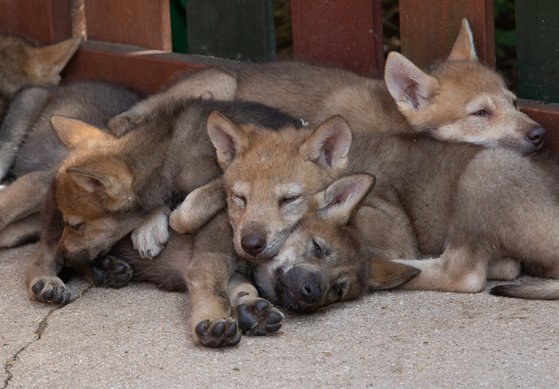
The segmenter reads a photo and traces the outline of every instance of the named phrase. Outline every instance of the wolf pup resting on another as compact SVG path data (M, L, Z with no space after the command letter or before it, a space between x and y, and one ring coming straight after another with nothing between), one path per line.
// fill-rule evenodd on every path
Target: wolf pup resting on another
M487 277L513 280L518 274L520 262L530 274L559 279L558 243L556 237L559 232L559 167L544 156L523 156L516 152L502 148L486 149L472 145L436 141L425 136L395 136L362 132L354 135L350 150L342 154L350 172L365 172L376 176L376 183L350 221L360 232L363 246L379 259L417 258L421 255L441 255L434 259L397 261L422 270L403 287L414 289L462 292L477 292L484 289ZM234 126L222 127L220 136L211 137L220 155L228 156L224 179L236 250L254 261L276 255L299 219L286 216L270 219L270 215L284 215L285 204L302 207L310 201L308 195L296 190L306 178L308 170L300 154L304 147L297 143L282 145L281 157L265 153L280 146L254 142ZM514 287L497 287L493 293L530 298L559 298L557 282L542 284L540 288ZM342 119L336 117L327 122L332 133L349 131ZM326 140L328 150L336 151L347 144L340 135ZM289 196L282 194L278 188L292 188ZM340 160L336 155L326 160L334 165ZM280 164L285 159L289 164Z
M23 130L26 135L23 144L19 146L12 165L10 161L10 179L16 179L0 191L0 247L10 247L38 239L41 229L39 210L51 184L55 168L68 153L53 130L49 122L50 117L55 114L72 116L97 126L103 126L109 118L126 109L139 100L141 96L132 90L119 86L102 82L76 82L64 86L27 88L18 94L18 98L10 107L4 128L10 131L15 127ZM36 116L28 116L26 107L34 107L37 112Z
M80 38L69 39L49 46L37 47L18 37L12 36L0 35L0 123L1 127L0 132L0 179L4 178L13 161L16 151L24 137L29 126L37 117L43 104L47 101L48 95L45 91L37 90L27 90L17 93L23 88L29 86L50 86L58 84L60 80L60 73L78 48L81 40ZM6 113L12 101L14 113L10 115ZM12 121L18 121L21 125L15 125ZM24 116L28 121L22 122ZM34 104L29 103L34 100Z
M440 140L471 143L490 148L505 147L527 154L542 147L545 130L515 107L515 95L507 89L503 80L498 74L478 62L469 25L464 19L460 32L447 60L430 73L425 73L398 52L389 53L385 68L385 81L373 80L337 69L323 68L302 63L288 62L248 65L235 69L218 70L214 68L196 73L179 82L166 91L144 100L130 110L119 115L109 122L109 128L116 134L123 134L134 128L150 115L151 111L171 100L188 96L193 85L204 85L219 75L224 80L228 78L227 89L236 84L236 98L264 103L307 121L313 127L335 114L343 116L348 122L355 133L370 132L409 134L426 133Z
M89 267L95 259L106 254L115 243L140 225L150 212L173 206L174 198L182 198L194 189L221 175L206 129L214 119L227 120L221 114L209 112L217 111L227 115L249 134L255 132L270 132L285 127L285 131L296 131L300 121L273 109L254 103L205 101L199 100L178 101L155 114L146 126L119 139L79 120L56 116L51 119L52 124L70 153L58 168L50 196L51 204L45 207L47 227L36 257L27 270L27 285L30 296L38 301L64 303L68 298L68 290L57 275L61 267L78 268ZM229 238L230 234L226 216L213 220L195 235L172 242L176 246L182 243L186 257L180 275L192 295L192 315L194 338L205 346L231 346L240 340L236 321L231 318L231 305L227 295L228 283L236 265ZM171 249L168 254L176 261L178 249Z

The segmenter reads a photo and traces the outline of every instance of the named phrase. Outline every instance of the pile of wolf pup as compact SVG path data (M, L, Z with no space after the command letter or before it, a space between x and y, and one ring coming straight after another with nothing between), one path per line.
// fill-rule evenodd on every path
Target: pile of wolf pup
M358 298L367 291L394 288L476 293L484 289L487 279L514 280L521 272L551 279L559 278L559 168L553 159L541 150L545 130L517 109L514 96L496 73L478 62L469 25L465 20L448 59L427 74L397 52L387 57L384 81L368 79L341 70L291 62L247 64L235 69L209 68L191 74L160 93L145 99L132 90L103 82L81 82L55 87L59 72L80 43L74 40L43 48L26 47L26 66L12 66L10 75L1 74L5 88L0 95L12 105L3 107L1 173L8 185L0 191L0 245L8 247L39 239L25 276L30 299L46 303L65 304L71 296L62 276L68 269L101 286L120 287L132 280L151 282L167 290L189 290L193 339L206 347L223 347L238 344L242 334L263 335L278 331L284 317L278 307L294 311L314 311L326 305ZM559 281L539 280L532 283L500 285L490 291L498 295L537 299L559 299Z

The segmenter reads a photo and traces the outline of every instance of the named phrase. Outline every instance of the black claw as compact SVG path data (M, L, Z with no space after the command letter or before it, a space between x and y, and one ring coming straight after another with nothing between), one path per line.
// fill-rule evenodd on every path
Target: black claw
M280 313L276 311L270 311L266 317L266 321L270 324L276 324L282 321L283 319L283 315Z
M44 282L42 280L38 280L32 287L32 290L35 296L40 296L42 290L44 286Z
M209 331L211 336L214 337L221 337L225 330L225 323L222 321L218 321L218 322L211 326Z
M230 321L229 323L228 321L224 334L224 336L228 338L233 338L238 332L237 323L234 321Z
M270 333L278 331L281 328L282 324L280 323L276 323L278 324L271 324L266 326L266 329L267 333Z
M205 335L210 325L210 321L208 320L204 320L197 325L195 329L196 333L201 337Z
M255 307L258 312L263 312L267 310L270 306L271 305L270 302L264 299L263 299L256 301Z

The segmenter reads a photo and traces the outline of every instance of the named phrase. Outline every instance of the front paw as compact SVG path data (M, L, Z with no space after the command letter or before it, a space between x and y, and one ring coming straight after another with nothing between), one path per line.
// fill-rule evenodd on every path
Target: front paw
M110 132L116 136L119 137L125 134L131 130L137 124L137 120L136 116L131 112L125 112L116 116L109 120L107 126Z
M94 285L99 286L113 288L120 288L128 284L132 277L132 269L126 261L111 256L107 256L96 262L92 267L92 276Z
M30 297L35 300L40 302L47 303L63 304L67 303L70 297L69 290L61 279L57 277L47 276L42 277L37 277L32 280L30 287Z
M256 298L252 301L240 304L235 308L236 310L237 319L241 332L246 335L257 336L266 335L278 331L281 327L284 316L282 312L280 311L268 301L262 298Z
M163 210L156 211L134 231L131 236L134 248L135 248L143 259L152 259L159 255L164 248L169 238L168 221L168 214L170 210L167 208Z
M241 334L238 328L237 322L230 317L225 319L218 319L213 321L205 320L197 324L195 328L195 334L200 344L206 347L216 348L219 347L230 347L239 343L241 339Z

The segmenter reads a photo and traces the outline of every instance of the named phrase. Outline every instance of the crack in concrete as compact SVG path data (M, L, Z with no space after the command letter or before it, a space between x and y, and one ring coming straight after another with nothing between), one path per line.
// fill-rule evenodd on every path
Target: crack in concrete
M70 300L67 304L56 307L48 311L48 312L38 325L35 331L36 338L31 341L27 344L22 347L4 364L4 370L7 375L3 385L0 389L6 389L13 377L11 370L14 365L17 361L19 355L23 352L29 347L40 340L44 332L48 326L48 321L51 315L55 312L62 309L77 300L83 297L94 285L89 285L80 293L74 298Z

